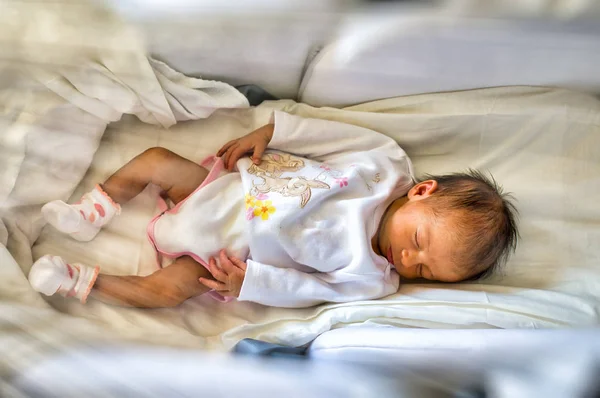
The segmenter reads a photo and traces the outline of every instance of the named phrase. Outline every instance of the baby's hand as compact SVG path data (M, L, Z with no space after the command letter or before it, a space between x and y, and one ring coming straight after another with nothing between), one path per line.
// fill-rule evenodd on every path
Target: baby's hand
M225 166L228 170L232 170L238 160L248 152L253 151L252 159L255 164L259 164L263 154L273 136L274 126L273 124L268 124L240 138L228 142L218 151L217 156L222 157Z
M223 248L219 254L220 262L220 267L217 266L215 259L211 257L208 264L210 273L217 280L212 280L204 278L199 278L199 282L205 286L216 291L223 296L239 297L239 296L244 279L246 270L246 263L233 256L227 256L226 252Z

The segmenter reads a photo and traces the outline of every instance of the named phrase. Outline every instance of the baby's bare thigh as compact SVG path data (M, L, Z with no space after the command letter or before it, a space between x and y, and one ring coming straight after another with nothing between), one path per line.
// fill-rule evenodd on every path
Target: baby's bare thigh
M160 165L154 177L153 182L161 187L171 201L176 204L188 197L201 184L209 173L207 169L192 161L165 149L160 154Z

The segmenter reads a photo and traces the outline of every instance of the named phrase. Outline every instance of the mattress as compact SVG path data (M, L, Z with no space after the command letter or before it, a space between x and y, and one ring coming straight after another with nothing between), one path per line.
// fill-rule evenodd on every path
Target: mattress
M248 132L267 121L273 108L299 115L346 122L374 129L395 138L413 160L417 173L441 173L473 167L491 171L497 180L519 200L521 241L516 255L498 275L480 283L444 284L404 283L396 294L379 300L338 304L327 304L307 309L281 309L240 302L220 303L206 297L197 297L173 309L143 310L112 307L92 300L86 306L56 296L47 300L52 310L91 322L111 335L146 343L221 350L229 348L242 338L254 338L287 345L303 345L328 330L349 326L379 325L432 329L515 328L528 329L578 327L597 325L600 299L600 209L597 205L600 194L600 102L594 97L566 90L525 87L513 87L403 97L377 101L343 109L315 108L290 101L267 102L255 109L222 110L203 120L179 123L167 130L147 125L128 117L108 127L87 173L71 197L73 201L138 153L151 146L163 146L197 162L212 153L225 142ZM152 250L144 234L146 224L155 212L156 191L151 188L123 207L123 213L90 243L72 241L46 226L33 248L34 258L49 253L63 256L68 260L100 265L105 273L146 275L157 269Z

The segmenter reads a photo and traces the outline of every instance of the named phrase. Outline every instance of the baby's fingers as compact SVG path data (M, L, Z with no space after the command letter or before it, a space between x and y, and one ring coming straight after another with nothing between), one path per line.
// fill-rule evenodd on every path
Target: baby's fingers
M212 256L209 260L208 265L208 269L209 271L215 279L221 282L226 282L227 280L227 274L222 271L217 265L215 260Z
M217 291L228 291L227 286L223 283L212 280L205 278L199 278L199 282L210 289Z
M228 163L231 156L234 150L239 147L239 145L236 141L234 144L227 149L224 153L221 158L222 158L224 166L227 168Z
M217 156L220 157L226 152L228 148L229 148L239 140L237 139L235 139L228 142L217 152Z
M233 149L231 154L228 158L226 163L227 167L228 170L232 170L235 165L237 161L241 157L246 153L249 152L247 148L240 146L238 146Z
M253 163L257 165L261 163L261 160L265 150L267 146L267 142L265 141L260 141L254 146L254 150L252 158Z
M220 264L223 270L228 274L234 271L235 266L232 263L227 254L225 249L222 249L219 254Z
M246 263L235 257L232 256L228 258L230 259L230 260L233 265L238 268L245 272L247 267Z

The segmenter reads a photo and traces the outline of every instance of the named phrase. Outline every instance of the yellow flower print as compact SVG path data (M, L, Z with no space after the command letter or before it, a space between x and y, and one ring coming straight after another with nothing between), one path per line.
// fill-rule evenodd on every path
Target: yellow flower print
M248 209L251 207L253 207L255 205L256 199L254 196L247 194L245 196L245 208Z
M255 208L254 209L254 216L257 217L261 217L263 221L264 220L268 220L269 216L269 214L273 214L276 210L276 208L272 205L272 201L270 200L266 200L264 201L256 201L254 204Z

